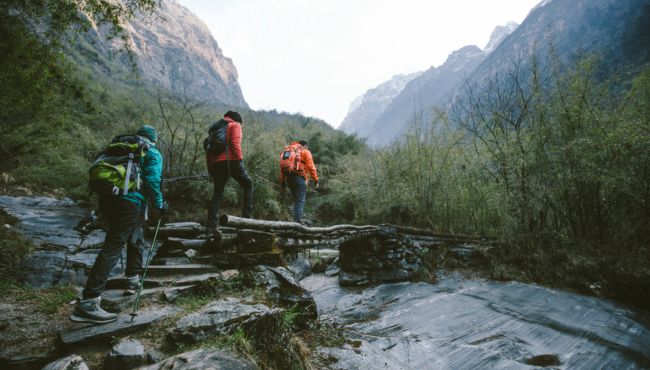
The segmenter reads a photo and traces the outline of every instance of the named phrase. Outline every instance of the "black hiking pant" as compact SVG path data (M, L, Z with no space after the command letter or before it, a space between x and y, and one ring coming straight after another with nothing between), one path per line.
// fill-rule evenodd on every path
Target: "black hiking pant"
M243 200L241 216L245 218L251 218L253 209L253 184L252 180L245 169L242 161L236 160L229 161L221 161L213 163L211 170L213 183L214 185L212 198L208 208L208 227L213 227L217 226L217 217L221 201L223 197L225 186L230 176L240 185L243 190Z
M129 201L113 196L100 197L100 209L108 224L108 228L102 249L98 255L90 272L82 296L83 300L99 297L103 291L110 273L121 258L123 246L127 244L126 276L133 276L142 272L143 262L144 234L143 236L144 208Z

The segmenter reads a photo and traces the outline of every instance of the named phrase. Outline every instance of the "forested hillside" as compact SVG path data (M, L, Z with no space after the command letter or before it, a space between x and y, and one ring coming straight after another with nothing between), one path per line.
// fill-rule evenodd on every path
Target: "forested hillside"
M316 161L322 173L329 174L338 172L339 157L351 152L358 153L362 147L361 142L333 129L321 120L273 111L253 111L223 102L205 101L201 95L179 94L151 81L138 79L138 71L127 68L129 58L140 65L139 69L149 68L129 50L108 50L94 27L82 28L85 18L70 21L73 29L46 19L46 7L59 2L45 1L39 5L26 6L22 18L10 10L24 6L19 3L7 5L3 10L1 79L3 87L0 98L5 109L0 118L2 134L0 171L9 174L15 183L37 191L61 189L63 194L82 199L87 199L87 169L94 156L114 135L133 132L144 123L153 124L160 133L160 145L165 158L165 178L206 173L202 144L210 124L220 118L227 109L237 109L243 116L245 165L254 176L256 191L256 216L262 218L284 217L279 202L277 157L284 145L293 140L304 138L311 142ZM184 218L191 214L203 217L205 202L211 195L211 184L205 181L171 183L166 189L176 217ZM47 33L33 32L36 21L48 24ZM237 203L233 187L226 195L226 207L229 200Z

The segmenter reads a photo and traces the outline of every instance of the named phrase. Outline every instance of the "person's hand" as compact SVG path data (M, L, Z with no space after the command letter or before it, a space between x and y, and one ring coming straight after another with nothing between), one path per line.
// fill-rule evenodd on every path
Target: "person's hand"
M317 180L314 184L314 188L317 189L319 188L319 183Z
M164 216L166 216L169 210L169 206L167 202L168 201L163 201L162 206L159 210L159 213L161 217Z
M161 207L162 208L154 208L152 211L151 217L152 221L156 222L156 223L160 220L162 224L162 220L167 214L169 209L168 205L166 201L164 201Z

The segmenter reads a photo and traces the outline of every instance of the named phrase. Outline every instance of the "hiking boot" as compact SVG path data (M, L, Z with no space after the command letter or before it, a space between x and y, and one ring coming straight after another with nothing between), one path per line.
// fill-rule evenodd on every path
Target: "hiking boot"
M126 287L124 293L124 295L132 295L136 293L140 288L141 284L139 275L129 277L128 275L126 278Z
M98 297L90 299L82 300L78 299L74 310L70 318L71 321L76 322L86 322L98 324L103 324L112 322L116 320L118 315L114 313L110 313L105 311L100 307L101 297Z

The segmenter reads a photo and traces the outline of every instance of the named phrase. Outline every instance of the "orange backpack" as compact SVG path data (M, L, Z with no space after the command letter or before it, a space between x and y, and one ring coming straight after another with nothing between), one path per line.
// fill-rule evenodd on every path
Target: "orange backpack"
M280 166L281 172L285 175L292 173L298 174L302 169L301 151L303 147L298 143L293 144L286 145L281 153L280 158Z

